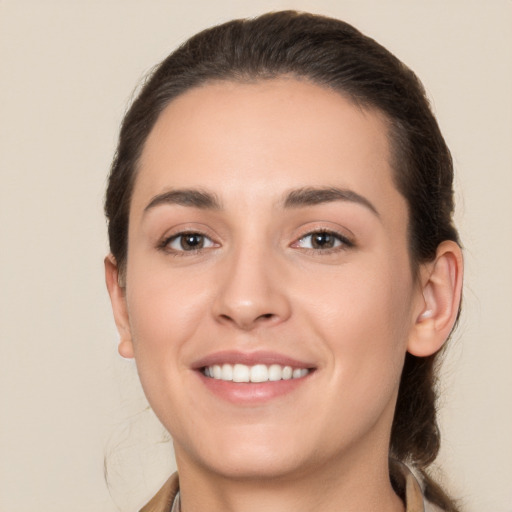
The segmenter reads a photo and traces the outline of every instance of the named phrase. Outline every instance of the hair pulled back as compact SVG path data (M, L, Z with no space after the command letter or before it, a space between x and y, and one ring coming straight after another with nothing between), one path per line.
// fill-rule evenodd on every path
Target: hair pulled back
M253 19L231 21L201 32L191 38L159 64L149 77L127 113L122 124L118 146L111 168L105 202L110 248L122 274L125 270L127 255L129 208L140 156L147 138L162 111L175 98L189 89L217 80L245 82L275 78L284 75L294 76L336 90L362 107L380 111L388 121L395 185L408 203L409 248L413 271L422 263L433 260L438 246L444 240L458 241L458 236L452 222L453 206L453 168L451 156L431 110L422 85L414 73L383 47L348 24L338 20L316 15L291 11L283 11L263 15ZM440 444L436 415L436 355L420 358L407 354L402 375L391 436L390 453L392 457L411 463L424 475L426 498L449 512L458 510L441 488L430 479L424 470L437 456Z

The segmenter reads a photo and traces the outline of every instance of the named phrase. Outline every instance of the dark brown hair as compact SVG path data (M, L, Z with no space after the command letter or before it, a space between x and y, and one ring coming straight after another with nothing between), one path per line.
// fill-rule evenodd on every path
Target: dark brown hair
M124 118L117 150L110 173L105 205L111 251L123 273L127 256L129 208L140 156L147 138L159 116L170 101L189 89L217 80L240 81L262 80L287 75L295 76L337 91L364 108L375 109L384 114L389 124L389 138L393 153L394 178L397 188L407 201L409 213L409 245L413 271L420 263L434 260L438 245L445 240L458 241L458 235L452 223L453 205L453 168L450 154L431 110L422 85L414 73L383 47L348 24L338 20L312 14L285 11L262 15L253 19L231 21L196 34L165 59L152 73ZM391 436L390 455L417 467L424 477L426 497L447 511L457 511L455 504L426 473L426 468L436 458L440 445L435 406L436 362L438 354L420 359L407 353L402 375Z

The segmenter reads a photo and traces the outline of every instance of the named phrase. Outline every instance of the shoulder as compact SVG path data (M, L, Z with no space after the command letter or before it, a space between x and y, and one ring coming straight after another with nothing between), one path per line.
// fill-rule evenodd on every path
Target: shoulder
M425 499L423 489L423 482L420 474L414 468L395 460L390 460L390 472L392 481L396 491L404 500L406 507L406 512L444 512L442 509Z
M179 489L178 474L174 473L164 484L157 493L139 512L169 512Z
M444 512L443 510L435 505L434 505L427 501L425 501L425 505L424 510L426 512Z
M415 471L404 464L393 461L392 472L394 481L401 489L406 505L406 512L444 512L443 510L424 499L421 483L421 479L413 472ZM169 512L171 509L179 489L178 474L174 473L164 484L157 493L139 512Z

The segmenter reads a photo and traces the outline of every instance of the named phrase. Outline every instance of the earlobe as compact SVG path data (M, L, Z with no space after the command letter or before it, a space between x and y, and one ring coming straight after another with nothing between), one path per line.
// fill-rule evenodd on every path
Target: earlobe
M433 354L439 350L448 338L457 319L461 297L463 268L462 252L458 244L452 241L444 241L438 247L435 260L425 265L422 270L422 296L423 300L419 307L419 311L414 312L414 322L407 346L408 353L420 357L425 357Z
M122 284L117 263L113 255L109 254L105 258L104 262L106 283L112 306L113 313L115 321L120 338L118 348L119 354L124 358L133 358L134 354L128 312L126 302L125 289Z

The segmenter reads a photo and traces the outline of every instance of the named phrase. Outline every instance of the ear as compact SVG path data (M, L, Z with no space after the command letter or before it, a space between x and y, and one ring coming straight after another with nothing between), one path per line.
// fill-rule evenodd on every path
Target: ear
M463 261L462 252L458 244L452 241L444 241L438 247L435 260L422 266L420 273L422 298L415 312L414 324L407 345L408 352L419 357L425 357L433 354L439 350L448 338L457 319L462 291Z
M112 306L115 322L119 333L120 339L118 347L119 354L125 358L133 358L134 354L126 300L125 287L121 284L119 270L117 263L113 255L109 254L105 258L104 262L106 283Z

